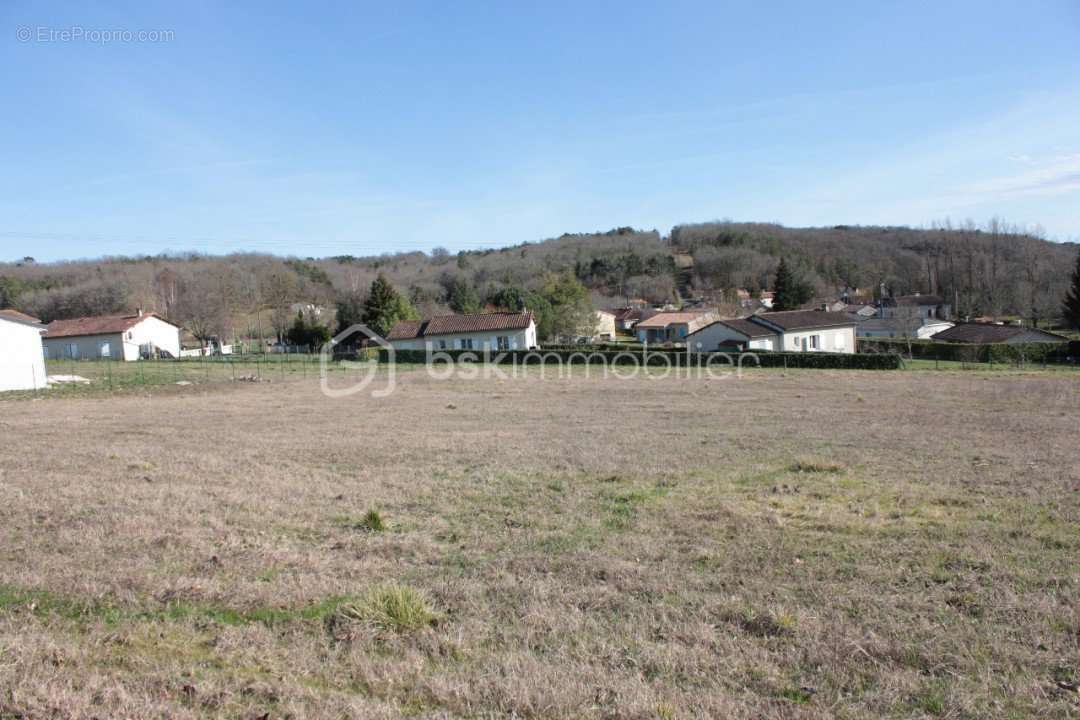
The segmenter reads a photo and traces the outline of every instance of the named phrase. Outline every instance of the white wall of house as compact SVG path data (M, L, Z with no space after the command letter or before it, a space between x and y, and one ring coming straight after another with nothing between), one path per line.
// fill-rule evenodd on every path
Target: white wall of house
M429 345L436 351L444 349L472 349L481 352L485 347L496 353L499 349L525 350L537 347L536 326L533 322L527 329L491 331L439 335L403 340L390 340L390 344L397 350L426 350ZM501 348L499 338L503 338L506 348Z
M154 316L147 316L129 330L125 337L125 360L139 359L139 348L149 345L167 352L174 358L179 357L181 344L180 339L180 329ZM134 357L128 355L127 343L134 343Z
M851 354L855 352L856 335L854 325L848 326L801 330L783 333L781 350L796 352L807 351L834 352Z
M40 328L30 325L0 318L0 391L40 389L46 387L47 382Z

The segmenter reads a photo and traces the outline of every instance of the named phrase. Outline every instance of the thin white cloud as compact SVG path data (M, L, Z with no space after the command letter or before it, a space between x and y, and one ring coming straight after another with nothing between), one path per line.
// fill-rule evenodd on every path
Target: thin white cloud
M957 194L980 201L1001 199L1024 196L1056 196L1066 194L1080 190L1080 153L1049 158L1042 161L1033 160L1027 161L1033 168L1017 174L995 178L971 184L961 189Z

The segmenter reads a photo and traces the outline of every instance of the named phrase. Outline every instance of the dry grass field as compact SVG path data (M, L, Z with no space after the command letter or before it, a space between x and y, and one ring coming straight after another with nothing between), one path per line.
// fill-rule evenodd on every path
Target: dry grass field
M174 387L0 402L0 718L888 718L1080 717L1080 373L753 371L740 380L571 378L436 382L415 371L400 374L398 392L388 399L327 400L309 375L278 382Z

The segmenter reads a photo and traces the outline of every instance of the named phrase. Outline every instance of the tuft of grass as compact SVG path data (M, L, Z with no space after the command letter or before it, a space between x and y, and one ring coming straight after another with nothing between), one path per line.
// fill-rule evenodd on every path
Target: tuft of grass
M840 474L846 469L842 464L813 458L799 458L788 467L789 471L795 473L809 473Z
M746 632L754 636L763 638L789 636L794 634L797 623L795 616L788 613L758 612L752 609L730 610L721 613L721 619L736 625Z
M372 532L380 532L385 530L385 524L380 514L377 510L371 509L361 518L357 526L360 529Z
M352 516L339 516L336 520L339 524L349 529L357 530L365 532L381 532L386 529L386 525L381 515L377 510L372 509L359 518Z
M394 583L386 583L374 587L356 601L343 604L335 612L332 619L336 625L343 624L360 623L379 630L401 633L414 632L435 624L437 617L428 599L422 592L407 586Z

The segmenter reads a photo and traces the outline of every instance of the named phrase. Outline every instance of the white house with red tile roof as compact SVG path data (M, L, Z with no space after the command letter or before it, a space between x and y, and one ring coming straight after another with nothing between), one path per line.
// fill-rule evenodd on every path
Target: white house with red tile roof
M158 355L176 358L180 356L180 328L154 314L139 311L135 314L79 318L54 321L48 325L44 340L46 355L50 358L134 360Z
M396 349L404 350L447 349L483 350L487 348L493 351L504 350L529 350L537 347L537 332L533 314L529 311L519 312L499 312L468 315L452 315L435 317L425 321L398 321L387 335L386 340Z
M0 391L41 389L47 386L47 378L41 336L46 328L39 320L14 310L0 310Z

